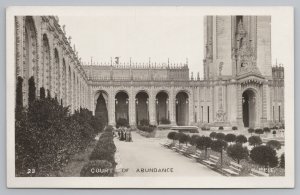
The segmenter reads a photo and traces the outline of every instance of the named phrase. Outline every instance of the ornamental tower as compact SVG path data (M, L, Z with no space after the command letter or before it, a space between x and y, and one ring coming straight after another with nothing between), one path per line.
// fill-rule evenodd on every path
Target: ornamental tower
M253 73L268 78L272 76L271 61L271 16L206 16L204 20L204 53L205 51L204 60L204 79L213 79L220 76L229 76L238 77Z

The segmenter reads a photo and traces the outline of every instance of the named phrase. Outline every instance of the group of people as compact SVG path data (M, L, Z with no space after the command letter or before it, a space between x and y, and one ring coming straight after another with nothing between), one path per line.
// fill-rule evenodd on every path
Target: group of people
M120 141L132 142L133 140L132 141L131 129L126 127L119 127L117 130L118 137Z

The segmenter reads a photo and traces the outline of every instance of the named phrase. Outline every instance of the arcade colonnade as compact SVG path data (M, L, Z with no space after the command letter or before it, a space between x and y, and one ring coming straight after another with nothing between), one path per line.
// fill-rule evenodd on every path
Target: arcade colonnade
M108 119L107 122L111 125L115 125L118 118L123 118L127 119L130 125L134 126L139 125L141 120L146 119L150 124L154 125L161 124L161 119L168 119L173 126L179 123L182 125L188 125L193 123L193 92L189 89L154 89L154 87L144 88L136 88L132 87L124 88L116 88L110 87L98 89L95 86L91 91L91 95L93 99L91 102L90 109L94 112L104 112L97 109L100 99L105 99L105 107L101 108L107 110ZM184 100L179 95L184 94Z
M117 118L124 118L128 120L130 125L138 125L142 119L148 120L150 124L157 125L164 118L169 120L172 125L194 125L201 126L205 125L216 126L262 127L271 126L277 123L284 123L284 80L283 67L272 67L272 76L266 77L252 73L240 77L219 75L218 77L203 80L186 77L177 80L178 75L189 73L188 69L168 70L179 74L175 77L167 77L163 80L152 76L141 79L134 79L130 77L122 80L114 79L110 76L105 79L99 79L88 76L82 65L75 46L72 47L71 37L67 37L64 26L60 27L58 18L54 16L15 16L15 51L16 81L20 76L23 80L23 104L28 106L28 80L33 77L35 82L36 92L38 98L42 87L63 104L69 106L72 112L80 108L87 108L95 114L104 117L108 124L115 125ZM156 74L164 75L168 69L155 69ZM142 70L136 67L135 74L141 74ZM128 71L126 67L121 73Z
M26 107L28 103L28 82L29 78L33 77L35 82L36 94L39 98L41 86L50 93L52 97L56 97L63 105L71 105L71 112L82 107L87 107L88 103L88 87L86 74L80 64L80 59L75 47L71 48L71 37L67 38L64 29L58 23L58 18L53 16L15 16L16 42L16 77L23 77L23 103Z

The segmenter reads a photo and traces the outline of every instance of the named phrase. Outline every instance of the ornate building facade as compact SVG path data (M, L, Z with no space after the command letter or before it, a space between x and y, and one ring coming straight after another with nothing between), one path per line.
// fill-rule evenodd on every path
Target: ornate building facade
M111 62L99 65L83 64L78 56L75 46L71 48L71 37L67 38L64 28L59 25L58 18L53 16L20 16L15 18L16 40L16 77L20 76L24 79L23 94L25 105L28 100L28 78L34 77L38 94L41 87L49 91L66 105L70 105L72 111L82 107L92 110L94 114L103 117L107 124L115 125L119 118L126 118L132 126L138 125L144 118L156 126L166 119L170 121L172 125L195 125L257 127L271 126L280 123L284 123L284 67L271 67L271 17L265 16L205 16L204 35L205 58L203 62L204 68L204 79L189 77L188 62L176 65L169 63L158 64L151 62L144 64Z

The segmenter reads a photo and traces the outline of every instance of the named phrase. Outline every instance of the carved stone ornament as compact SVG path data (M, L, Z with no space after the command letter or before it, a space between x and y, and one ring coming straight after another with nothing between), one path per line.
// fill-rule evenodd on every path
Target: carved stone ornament
M226 113L222 110L218 110L216 114L216 122L225 122L226 120Z

